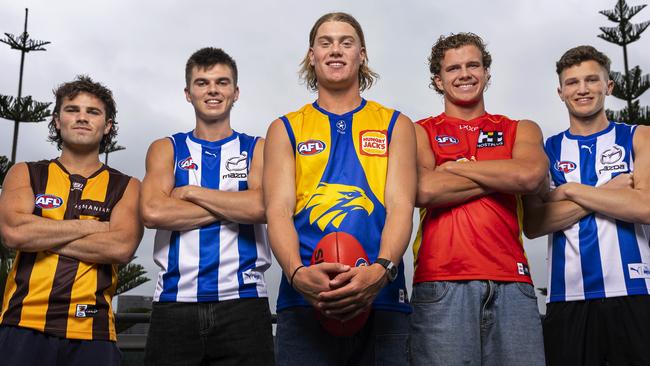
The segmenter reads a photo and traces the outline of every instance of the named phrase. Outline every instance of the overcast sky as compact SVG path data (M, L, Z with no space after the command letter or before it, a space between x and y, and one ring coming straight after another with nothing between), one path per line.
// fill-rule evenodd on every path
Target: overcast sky
M51 89L78 74L87 74L113 89L118 108L119 143L128 149L110 155L109 165L142 179L146 149L153 140L180 131L190 131L194 125L193 109L183 96L185 62L192 52L204 46L221 47L236 59L239 70L240 99L232 112L232 128L251 134L265 135L269 122L314 100L317 96L309 92L297 77L298 66L307 49L309 30L319 16L329 11L345 11L355 16L364 28L371 67L381 75L381 81L363 96L398 109L415 121L443 111L442 99L429 88L427 58L432 44L442 34L469 31L477 33L486 40L493 59L491 84L486 95L486 110L516 119L529 118L539 123L546 137L568 128L566 112L556 93L557 80L554 63L567 48L582 44L591 44L611 56L613 70L623 70L622 49L597 38L598 27L614 25L597 11L614 8L616 0L580 0L406 1L367 0L345 1L111 1L48 1L0 0L0 33L20 34L23 30L25 6L29 8L29 32L32 38L52 42L45 52L33 52L26 55L23 95L31 95L38 101L53 101ZM20 125L17 161L57 157L58 151L46 141L47 122ZM0 43L0 94L17 95L20 53ZM527 241L526 246L536 287L546 287L546 240ZM630 65L641 65L645 72L650 72L649 32L628 49ZM152 278L158 272L152 259L152 232L147 232L138 250L136 262L143 264ZM0 155L10 156L13 122L0 119ZM275 264L267 274L273 310L281 271ZM130 293L152 296L154 286L153 280ZM633 19L637 23L650 19L650 10L645 9ZM405 258L408 278L412 272L412 256L409 249ZM606 106L617 110L623 104L610 96ZM650 105L650 93L646 93L641 104ZM635 6L642 2L633 0L628 3Z

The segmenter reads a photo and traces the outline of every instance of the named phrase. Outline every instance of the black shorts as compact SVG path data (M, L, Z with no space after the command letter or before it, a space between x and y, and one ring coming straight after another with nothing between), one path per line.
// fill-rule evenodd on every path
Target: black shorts
M121 353L115 342L107 341L74 340L66 339L25 328L10 326L0 326L0 364L4 366L84 366L88 365L99 366L120 366Z
M267 298L255 298L199 303L154 302L145 352L145 365L159 366L168 365L254 365L258 366L273 365L274 360L271 316Z
M595 366L602 365L614 366L621 365L650 365L650 296L630 296L591 300L549 303L543 325L545 348L547 365Z

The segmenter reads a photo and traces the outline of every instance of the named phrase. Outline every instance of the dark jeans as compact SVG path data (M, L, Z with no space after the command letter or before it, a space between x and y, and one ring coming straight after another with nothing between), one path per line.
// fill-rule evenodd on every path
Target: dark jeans
M385 311L373 311L364 327L355 335L351 337L337 337L329 335L315 318L313 307L294 307L278 312L278 322L276 330L276 363L280 366L295 365L324 366L389 365L393 366L408 365L408 340L409 314Z
M85 366L89 365L98 366L120 366L121 353L115 342L108 341L74 340L61 338L30 329L10 326L0 326L0 364L4 366Z
M181 365L185 366L200 365L273 365L273 343L271 317L267 298L258 298L254 299L240 299L217 302L195 303L154 302L145 352L145 365L159 366L166 365Z

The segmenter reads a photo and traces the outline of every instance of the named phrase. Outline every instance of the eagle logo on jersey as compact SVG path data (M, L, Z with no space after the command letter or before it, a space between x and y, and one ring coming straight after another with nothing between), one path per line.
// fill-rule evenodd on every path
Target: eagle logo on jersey
M356 210L365 210L370 217L374 209L374 205L371 200L361 188L354 186L321 182L318 186L315 193L306 204L306 209L311 209L309 217L310 224L316 223L322 232L330 224L338 228L349 213Z

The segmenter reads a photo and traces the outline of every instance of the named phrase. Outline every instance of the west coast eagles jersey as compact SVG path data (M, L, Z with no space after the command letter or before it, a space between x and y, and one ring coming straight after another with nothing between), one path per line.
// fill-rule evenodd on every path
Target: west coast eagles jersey
M299 238L302 263L308 266L314 249L320 239L328 233L342 231L353 235L363 246L371 262L377 258L381 236L386 217L384 198L388 159L388 154L392 131L399 113L371 101L362 100L361 105L353 111L340 115L331 113L323 109L315 102L281 118L284 123L295 154L296 180L296 207L294 215L294 222ZM408 303L402 262L397 279L382 290L373 304L375 309L400 311L407 312L411 310ZM293 289L283 276L280 288L277 309L308 305L302 296Z
M648 226L622 221L595 212L584 217L577 223L561 231L556 232L549 236L549 289L547 302L584 300L631 295L650 295L650 231ZM550 161L551 187L557 187L569 181L592 186L600 186L620 174L629 173L634 170L634 157L633 138L636 126L610 122L609 126L604 130L590 136L578 136L566 131L547 139L545 149Z
M89 263L49 252L19 252L7 280L2 307L1 324L29 328L63 338L87 340L116 340L113 311L111 303L117 282L116 265ZM58 160L27 163L32 188L35 198L34 214L53 220L86 219L109 221L112 209L122 197L130 178L114 169L104 166L87 178L67 172Z

